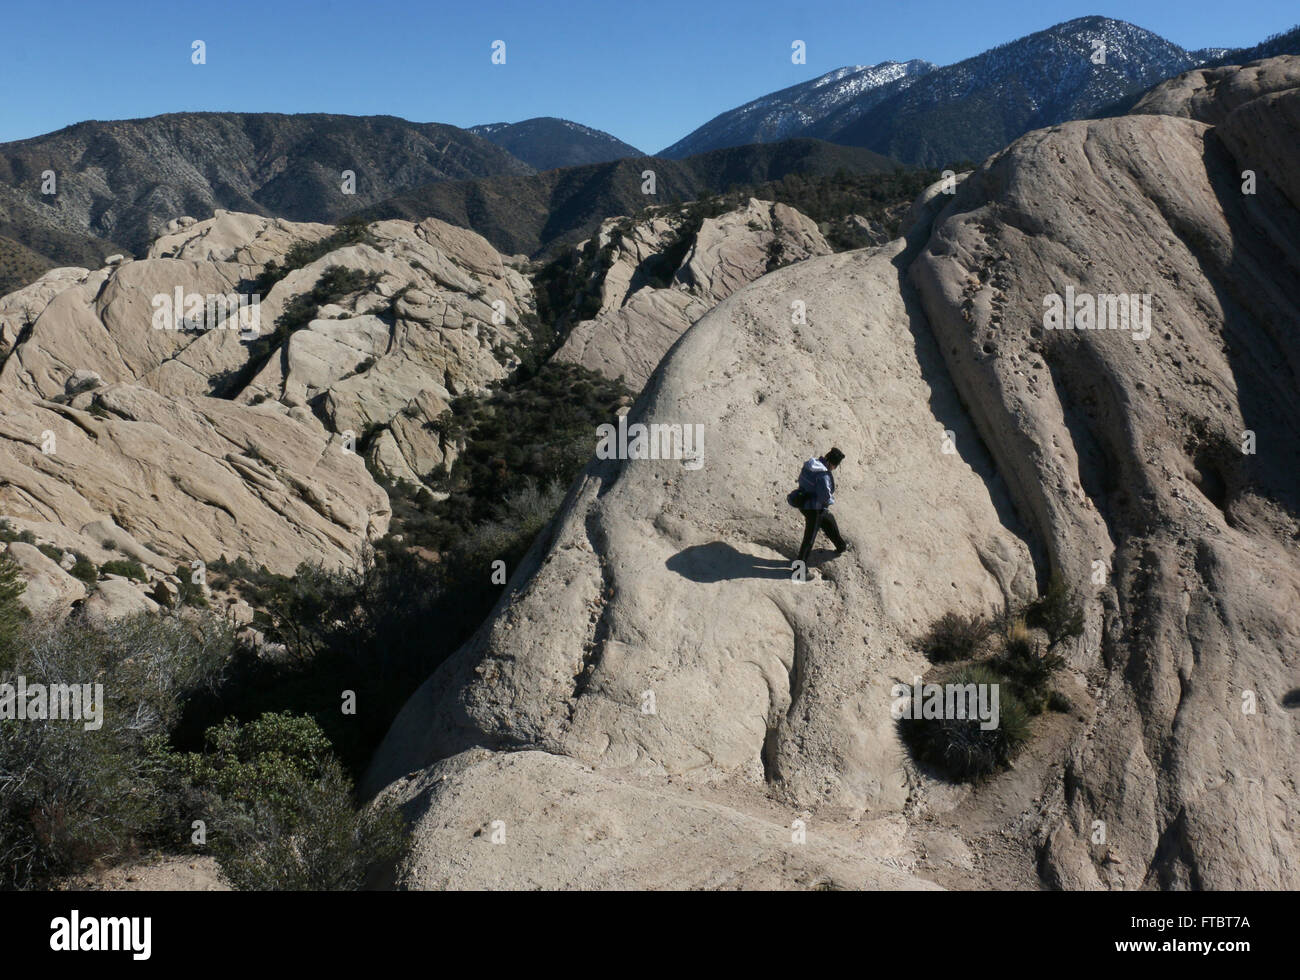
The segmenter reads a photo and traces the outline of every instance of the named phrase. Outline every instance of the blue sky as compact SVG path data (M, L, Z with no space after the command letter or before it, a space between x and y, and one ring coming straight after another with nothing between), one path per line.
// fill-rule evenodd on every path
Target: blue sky
M997 4L925 0L888 4L849 0L650 0L524 0L517 2L418 0L125 0L114 4L81 0L5 0L5 55L0 58L0 142L30 137L82 120L131 118L175 111L210 110L384 114L464 126L553 114L602 129L649 152L657 151L727 108L844 65L921 57L943 65L1073 17L1098 13L1130 21L1187 48L1249 45L1300 20L1295 0L1130 2L1118 7L1053 0L1006 0ZM791 65L789 44L796 38L807 42L807 65ZM207 64L191 65L191 42L207 42ZM506 65L491 65L490 45L506 40Z

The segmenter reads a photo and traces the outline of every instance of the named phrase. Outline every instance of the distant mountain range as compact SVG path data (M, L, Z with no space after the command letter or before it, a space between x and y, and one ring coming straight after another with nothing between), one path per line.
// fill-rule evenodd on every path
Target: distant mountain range
M809 81L776 92L719 115L681 140L662 150L659 155L676 159L714 149L753 143L775 142L806 133L812 126L840 110L860 113L880 99L911 84L917 76L936 69L931 62L914 60L905 63L887 62L878 65L844 67Z
M1028 131L1069 120L1126 112L1151 85L1201 64L1235 63L1300 51L1300 28L1274 36L1251 48L1187 50L1126 22L1092 15L1056 25L945 68L920 60L845 67L728 110L651 158L606 132L553 117L461 128L383 116L252 113L178 113L136 120L83 122L43 136L0 145L0 292L14 287L42 265L98 265L111 252L140 253L165 222L180 215L206 217L219 207L307 221L334 221L350 213L417 215L419 209L477 229L505 251L530 253L588 230L603 217L642 206L639 172L655 168L664 196L715 192L732 183L778 179L786 173L867 172L903 164L932 167L982 159ZM42 174L54 171L58 193L41 194ZM354 193L344 193L344 171L355 174ZM1098 43L1105 45L1105 63L1093 63Z
M540 117L516 123L495 123L471 127L468 131L489 140L539 171L563 167L606 162L623 158L645 156L642 151L604 132L570 121L553 117Z
M60 261L79 259L78 248L90 238L135 252L146 247L162 223L180 215L208 216L216 207L299 219L327 221L427 181L534 172L533 168L488 140L452 125L410 122L390 116L248 113L180 113L135 120L81 123L44 136L0 145L0 232ZM42 173L54 171L57 194L42 194ZM344 171L354 174L355 194L344 193Z
M1211 65L1238 64L1246 64L1252 61L1288 54L1300 56L1300 24L1286 31L1272 35L1260 43L1250 47L1234 49L1214 49L1220 53L1210 59Z
M1124 97L1138 95L1164 79L1229 54L1225 48L1188 51L1148 31L1122 21L1090 15L1027 36L952 65L939 68L925 61L891 62L867 68L841 68L812 81L767 95L720 115L662 152L667 156L740 143L803 136L868 148L912 165L938 166L964 159L979 160L1028 131L1088 116Z
M575 242L590 235L605 217L633 214L648 206L684 202L739 186L778 180L788 176L823 177L844 174L887 173L899 165L866 149L838 146L813 139L796 139L774 144L759 144L715 150L681 160L641 157L547 171L533 175L430 183L364 209L358 215L369 220L396 218L411 220L433 217L477 231L502 253L536 255L553 246ZM643 193L645 170L655 172L655 194Z

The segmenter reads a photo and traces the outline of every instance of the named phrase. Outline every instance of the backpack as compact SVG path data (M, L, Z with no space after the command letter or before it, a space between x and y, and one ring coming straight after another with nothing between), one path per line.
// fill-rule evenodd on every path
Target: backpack
M804 477L809 474L809 465L816 460L809 460L804 463L795 489L788 494L786 500L791 507L802 510L817 499L817 492L803 489ZM833 495L834 488L834 477L828 470L824 473L828 477L830 490Z

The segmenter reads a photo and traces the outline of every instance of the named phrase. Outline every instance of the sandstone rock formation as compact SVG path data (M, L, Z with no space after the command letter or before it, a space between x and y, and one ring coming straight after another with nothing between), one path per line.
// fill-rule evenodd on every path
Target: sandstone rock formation
M71 576L57 563L32 545L21 541L12 541L5 547L5 551L18 565L27 587L18 599L29 612L39 616L66 610L75 602L86 597L85 585Z
M46 308L52 299L65 289L82 282L90 275L89 270L78 268L55 268L46 272L36 281L0 298L0 357L7 356L24 332Z
M431 472L453 464L459 448L432 426L457 395L479 393L514 369L534 306L532 287L516 261L505 261L481 236L437 220L372 222L362 234L334 240L334 228L219 210L209 219L175 218L141 260L116 259L99 270L57 269L0 301L0 516L44 543L102 564L116 554L134 556L159 576L194 561L237 556L285 573L304 561L346 565L388 526L388 502L353 449L381 476L419 486ZM784 206L752 202L748 209L705 222L671 289L648 289L635 280L639 263L659 253L677 232L671 221L654 221L632 234L603 282L609 318L634 325L637 371L646 375L685 327L739 284L762 273L770 252L789 262L827 249L811 222ZM316 249L311 261L296 260L259 300L254 320L209 298L251 296L262 273L287 261L296 246ZM66 608L85 593L76 579L39 566L31 601ZM301 311L318 284L341 269L348 286L306 306L307 319L263 349L287 310ZM594 348L618 343L619 333L603 329ZM141 602L152 602L158 584L140 585ZM104 536L116 537L115 552L102 548ZM97 608L118 585L85 605ZM207 299L194 314L189 295Z
M395 793L414 804L417 837L436 826L445 850L470 814L530 824L511 776L486 774L496 762L473 759L474 747L543 751L628 824L625 860L641 868L689 846L694 803L682 785L661 784L655 812L641 804L635 773L716 788L734 798L728 820L740 821L779 800L785 827L811 806L831 806L850 817L821 841L868 832L902 813L909 792L888 706L889 685L922 665L909 640L941 608L989 611L1033 592L1032 564L1018 530L1001 522L1008 503L960 409L910 291L899 286L905 240L882 249L818 258L775 273L719 305L684 336L633 410L634 419L705 425L705 466L692 472L677 460L592 465L490 625L411 700L374 762L373 786L397 779ZM827 580L795 585L787 572L791 518L782 500L791 465L830 438L861 463L863 478L843 488L844 532L863 544L851 559L826 569ZM867 850L850 862L815 850L805 857L823 882L903 885ZM769 868L771 847L803 855L773 832L745 837L727 867ZM450 857L422 850L403 879L415 885L485 881L448 872ZM536 871L535 886L591 884L578 847ZM459 796L462 779L421 767L440 758L473 772L468 799ZM676 885L709 884L705 870L677 866ZM942 453L946 428L972 447L966 456ZM809 304L809 323L792 327L789 310L795 299ZM755 887L784 880L740 873L723 880ZM921 503L912 487L944 487L941 498ZM588 822L612 835L614 816L593 815ZM904 867L917 861L910 844L899 844ZM655 713L643 713L646 692L653 692Z
M107 528L119 529L148 551L135 551L123 541L116 549L170 573L177 564L239 555L287 574L303 561L336 565L352 561L365 541L384 532L388 515L387 496L372 481L360 458L306 414L295 418L269 408L239 406L219 399L166 397L143 387L112 385L81 396L94 402L78 405L26 399L0 389L0 513L18 523L43 522L92 535L95 541L112 540ZM78 541L76 550L91 550Z
M1221 72L1212 92L1177 78L1145 101L1177 112L1072 124L1028 135L968 179L911 271L953 377L1053 568L1082 586L1100 561L1107 583L1092 586L1092 629L1074 658L1104 704L1065 759L1060 822L1046 830L1045 863L1050 878L1068 887L1283 888L1300 882L1300 841L1296 821L1295 647L1300 628L1297 407L1300 301L1280 283L1300 281L1300 199L1268 175L1293 175L1300 160L1300 58ZM1071 286L1081 294L1151 294L1151 337L1116 330L1044 331L1035 320L1046 296ZM1259 171L1258 194L1243 194L1241 173ZM1098 819L1107 827L1105 848L1090 843ZM1243 141L1242 130L1273 139Z
M374 243L342 247L285 277L265 298L262 316L273 321L291 298L309 289L330 266L340 266L371 277L374 286L318 310L317 317L286 340L282 357L271 358L237 398L245 404L271 397L288 406L314 405L331 431L361 433L383 426L386 430L372 445L370 459L387 477L417 484L437 465L454 461L455 446L444 444L429 426L457 395L485 390L489 383L505 377L518 361L513 349L528 339L520 319L533 309L531 285L478 235L431 218L419 223L378 221L369 228Z
M102 562L128 554L162 575L192 561L238 556L289 573L300 563L347 564L388 527L388 500L356 452L370 435L372 463L389 476L418 481L454 454L428 426L457 394L476 391L508 373L527 334L519 323L532 304L530 284L477 235L436 221L374 223L361 241L335 248L279 279L260 303L259 335L269 334L287 305L302 302L329 269L342 268L358 287L316 307L315 319L274 346L259 371L248 321L217 305L217 320L195 329L157 329L156 311L176 294L248 295L259 275L298 244L320 243L335 229L220 211L210 220L175 219L142 260L118 262L97 270L54 269L37 282L0 300L0 516L44 543ZM52 563L28 569L39 580L31 601L67 607L85 591ZM102 541L116 537L113 552Z
M680 459L592 461L519 570L490 621L410 699L373 762L366 788L407 806L417 846L394 880L404 887L800 887L1018 884L1081 888L1293 888L1300 884L1297 782L1300 497L1299 338L1300 210L1289 183L1300 169L1300 94L1287 61L1225 72L1217 85L1229 104L1183 77L1147 99L1144 113L1038 130L989 159L950 196L933 187L908 223L908 237L878 248L808 260L741 288L683 333L630 412L631 421L704 425L704 467L691 470ZM1054 572L1084 594L1087 629L1069 653L1072 714L1038 721L1039 737L1013 770L975 788L950 785L910 762L889 719L890 687L926 669L912 640L944 611L993 612L1042 588ZM835 442L848 454L837 489L841 526L856 547L799 585L786 568L798 531L782 499L799 460ZM1150 330L1045 330L1044 309L1068 288L1075 294L1149 296ZM1259 173L1258 194L1241 194L1245 169ZM806 304L807 324L791 323L793 302Z
M577 323L556 356L559 360L577 363L613 378L621 376L634 391L640 389L669 348L693 322L740 287L764 275L771 268L832 252L813 221L787 205L751 199L746 207L704 221L678 268L664 270L672 281L666 286L655 286L644 271L648 263L669 251L682 231L678 222L662 217L642 222L614 238L622 222L614 218L603 225L597 240L602 248L611 245L617 250L603 277L600 310L594 318Z

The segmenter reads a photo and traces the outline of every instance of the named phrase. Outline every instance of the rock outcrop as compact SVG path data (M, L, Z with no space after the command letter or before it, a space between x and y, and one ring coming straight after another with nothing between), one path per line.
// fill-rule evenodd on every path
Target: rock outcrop
M395 879L403 887L800 887L1017 884L1078 888L1296 888L1300 880L1296 754L1300 615L1300 436L1296 433L1300 307L1289 283L1300 282L1300 213L1286 183L1300 168L1295 86L1249 87L1290 67L1264 64L1217 88L1234 93L1231 106L1190 104L1175 91L1148 98L1162 110L1032 132L984 163L950 195L933 187L907 223L907 237L878 248L808 260L742 287L687 330L652 376L629 421L703 427L703 467L681 459L593 460L511 581L493 618L409 700L372 764L366 788L406 806L418 843ZM973 789L938 780L904 753L889 713L891 687L926 670L913 639L944 612L993 613L1042 589L1054 573L1083 594L1087 628L1068 652L1072 713L1036 722L1039 738L1013 769ZM787 571L798 530L783 499L798 461L835 443L848 454L836 489L842 529L856 547L800 584ZM1045 329L1053 296L1137 297L1127 329ZM1244 169L1258 171L1258 194L1242 195ZM793 303L805 304L807 323L792 322Z
M290 572L303 560L335 566L353 561L364 543L385 531L389 513L386 495L372 480L360 459L305 412L293 416L266 406L248 407L210 398L168 398L146 388L112 384L66 404L23 398L0 389L0 513L24 527L39 521L78 531L103 522L128 534L130 541L146 547L158 566L172 572L178 564L242 555L275 571ZM104 525L95 540L112 540Z
M1293 665L1300 618L1297 380L1300 375L1300 299L1280 284L1300 282L1300 216L1286 186L1268 175L1294 174L1300 161L1300 58L1228 71L1210 90L1176 79L1145 101L1173 112L1070 124L1024 137L969 178L911 271L953 377L1054 570L1091 593L1091 629L1075 657L1105 705L1065 759L1061 819L1044 847L1048 874L1064 886L1285 888L1300 882L1300 842L1296 822L1296 719L1288 697L1300 680ZM1069 287L1079 294L1149 296L1150 336L1136 329L1043 330L1044 299ZM1257 194L1243 194L1242 171L1258 171ZM1276 136L1266 144L1239 139L1242 129ZM1091 844L1095 820L1106 826L1106 847Z
M51 269L34 282L0 298L0 358L7 357L24 333L49 304L53 298L66 289L85 281L90 274L88 269L63 267Z
M577 363L612 378L623 377L631 389L639 391L670 347L693 322L740 287L781 266L832 252L813 221L786 205L750 199L746 207L703 221L678 267L655 269L668 283L661 284L645 270L671 256L683 233L679 218L657 217L634 225L625 231L622 218L605 222L598 237L599 246L615 248L601 284L601 307L593 318L576 323L555 357L559 360Z
M118 260L98 270L60 269L0 300L0 516L44 543L100 563L128 554L162 575L193 561L237 556L288 573L302 563L349 564L388 527L388 499L356 452L366 450L379 472L415 483L455 454L429 425L457 394L479 391L509 372L528 336L520 321L532 308L531 285L478 235L438 222L380 221L332 248L334 228L220 211L211 220L172 220L143 260ZM67 607L85 592L61 570L37 566L35 549L21 557L37 581L32 602ZM255 282L270 266L283 264L296 246L315 249L319 257L283 274L253 308ZM287 307L309 311L309 322L274 332ZM315 302L327 273L347 285ZM247 310L211 302L212 296L245 298ZM101 547L105 537L119 536L112 554Z
M785 827L811 807L831 806L852 816L836 833L853 833L902 814L909 793L889 711L889 685L922 666L909 641L943 607L987 612L1033 592L1032 563L1016 525L1002 523L1009 504L960 408L910 291L900 286L904 239L882 249L817 258L768 276L719 305L682 338L633 411L632 420L704 426L704 467L693 470L674 460L593 464L492 622L411 700L374 763L373 786L398 779L398 795L414 804L417 832L461 820L456 777L425 779L418 771L432 759L457 759L477 746L550 752L593 792L638 813L632 861L650 863L688 844L694 803L681 786L663 785L658 811L644 815L626 771L724 789L735 798L733 820L779 801ZM860 463L862 478L843 484L844 532L862 546L822 580L796 585L788 573L790 522L782 475L812 448L832 439ZM494 763L469 761L483 817L526 822L510 777L482 775ZM902 884L866 853L849 867L812 851L806 858L825 882ZM550 887L586 883L579 848L539 870L533 883ZM442 882L449 858L429 854L405 871L411 884ZM739 867L766 866L772 841L758 835L734 858ZM808 324L792 327L789 308L796 299L808 303ZM955 428L967 455L944 454L945 430ZM911 489L918 485L944 488L938 499L921 501ZM780 884L739 875L732 885ZM917 856L900 842L908 867Z

